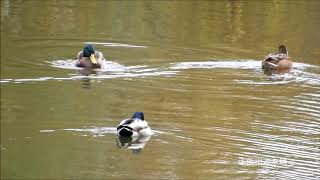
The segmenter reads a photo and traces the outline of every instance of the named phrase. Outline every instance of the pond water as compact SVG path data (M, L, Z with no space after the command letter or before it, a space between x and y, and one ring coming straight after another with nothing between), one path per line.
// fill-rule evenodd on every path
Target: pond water
M320 44L320 1L166 1L75 1L1 0L1 179L63 179L67 178L88 179L315 179L319 177L320 155ZM134 111L144 111L146 120L154 131L153 137L125 142L115 136L115 128L121 120L130 117ZM275 51L280 44L285 44L294 62L292 72L285 74L265 75L261 69L261 60L269 53ZM75 55L89 42L97 49L103 53L107 60L103 69L89 72L74 66Z

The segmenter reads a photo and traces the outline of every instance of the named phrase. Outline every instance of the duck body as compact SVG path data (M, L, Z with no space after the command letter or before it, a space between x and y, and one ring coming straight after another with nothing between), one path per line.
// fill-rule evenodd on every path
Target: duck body
M132 118L123 120L120 123L117 127L117 135L124 137L133 137L144 136L148 136L152 135L152 131L150 127L148 125L147 121L144 120L144 114L141 112L135 112Z
M292 67L292 62L288 54L287 48L283 45L280 45L278 51L278 53L275 53L267 55L265 59L262 62L262 69L263 69L265 73L269 74L270 73L285 73L290 71Z
M86 45L83 50L78 52L77 57L76 65L77 67L94 68L101 68L102 65L105 60L104 56L103 56L102 52L98 51L95 50L92 46L93 45Z

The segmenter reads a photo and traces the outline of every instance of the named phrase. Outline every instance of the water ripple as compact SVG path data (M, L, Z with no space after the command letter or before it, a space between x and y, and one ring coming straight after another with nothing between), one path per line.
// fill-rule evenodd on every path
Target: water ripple
M311 136L310 135L320 134L317 132L308 132L308 136L291 136L274 134L275 129L280 129L286 125L282 126L272 127L272 133L266 133L251 131L218 127L212 127L206 129L217 131L219 135L229 140L232 140L232 145L236 145L243 149L242 153L239 153L238 156L245 160L242 164L246 166L260 165L263 171L268 172L279 172L277 168L283 168L287 169L284 174L281 169L281 176L287 176L287 174L299 174L304 177L306 172L312 176L316 175L319 176L319 172L316 171L320 165L319 159L319 141ZM285 165L279 163L281 159L291 163ZM269 125L261 122L257 124L262 128ZM231 135L230 132L234 132ZM257 164L251 164L253 163L259 163Z
M170 68L173 69L210 69L219 68L238 69L254 69L261 68L261 63L260 61L252 60L241 60L237 61L229 60L226 60L222 61L214 61L194 62L188 62L172 63Z
M53 67L65 69L77 70L79 73L72 74L68 77L43 77L31 78L9 79L1 79L0 83L11 83L9 82L18 83L35 82L53 80L77 80L85 78L96 79L103 79L126 78L134 78L138 77L157 76L167 76L174 75L179 71L174 71L163 68L148 68L148 66L144 65L128 66L124 66L112 61L105 61L102 65L102 69L94 69L95 74L85 75L87 74L82 75L81 71L83 68L76 67L75 64L76 60L72 60L60 60L46 61Z
M125 44L121 43L117 43L103 42L85 42L85 44L101 45L106 46L114 47L118 47L133 48L147 48L147 46L137 45Z
M304 83L309 85L313 85L320 86L320 75L315 73L305 72L304 70L308 68L314 68L319 69L320 67L313 65L301 63L293 63L293 68L290 73L280 74L274 74L266 79L253 80L251 79L235 79L234 82L241 84L264 85L285 84L294 82L295 83ZM253 60L248 59L248 60L243 59L238 61L230 60L219 61L215 60L214 61L194 62L189 62L171 63L170 69L178 70L197 69L215 69L219 68L228 69L236 69L255 70L259 70L259 73L262 73L261 68L261 61Z

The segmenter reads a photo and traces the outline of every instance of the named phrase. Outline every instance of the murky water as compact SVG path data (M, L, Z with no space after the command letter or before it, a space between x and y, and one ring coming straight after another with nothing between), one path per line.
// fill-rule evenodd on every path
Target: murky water
M18 1L1 0L1 179L62 179L69 178L92 179L317 179L320 175L320 105L320 33L320 2L316 1L165 1L40 1ZM134 111L142 111L154 132L152 138L124 140L116 137L115 128L120 121L131 116ZM261 69L261 59L283 42L287 47L294 62L291 73L266 76ZM92 43L107 59L103 69L91 72L74 67L74 58L85 43Z

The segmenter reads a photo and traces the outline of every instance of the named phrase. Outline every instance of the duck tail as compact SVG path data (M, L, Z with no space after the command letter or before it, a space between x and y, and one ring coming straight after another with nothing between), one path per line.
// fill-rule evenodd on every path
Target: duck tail
M133 129L131 127L127 126L121 126L117 128L118 132L119 135L122 136L127 137L131 137L133 134Z

